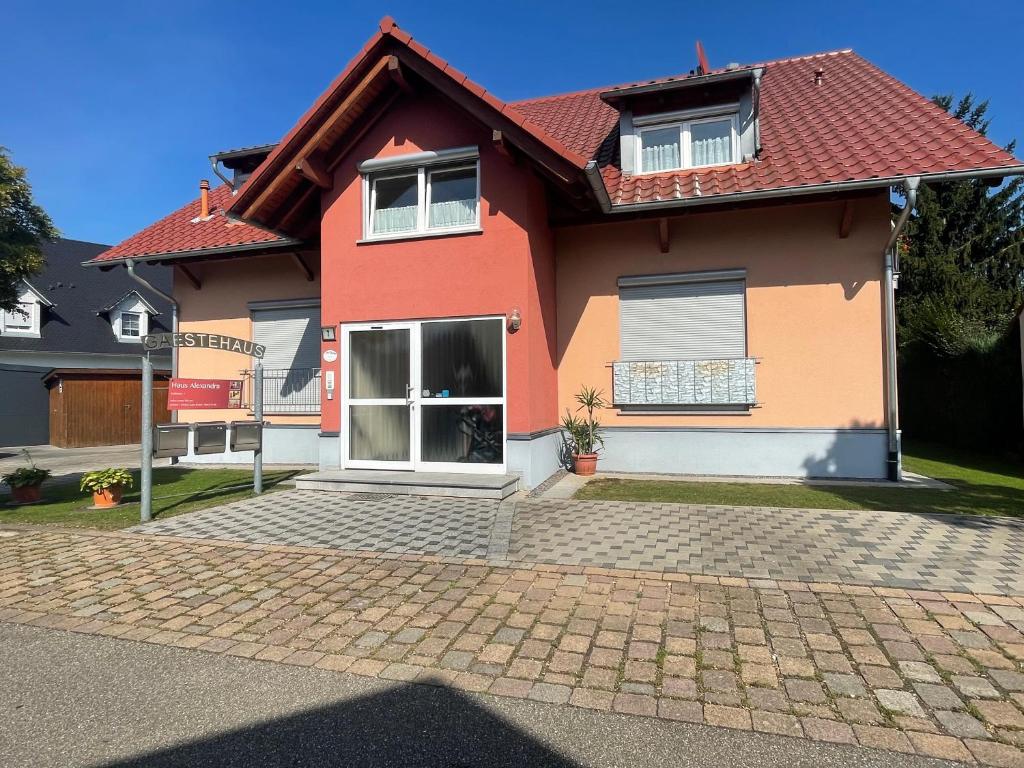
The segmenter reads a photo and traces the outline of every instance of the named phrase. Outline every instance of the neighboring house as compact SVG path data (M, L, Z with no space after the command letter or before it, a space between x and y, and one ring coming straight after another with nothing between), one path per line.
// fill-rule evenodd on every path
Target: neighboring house
M1024 171L1019 161L854 53L840 51L507 103L492 95L385 18L376 34L279 143L213 155L214 170L227 182L96 258L96 266L149 262L172 266L182 331L225 333L267 343L267 461L317 461L325 467L521 473L527 487L541 482L559 467L559 420L583 384L603 389L612 404L599 415L607 433L601 468L626 471L879 478L899 473L893 347L885 319L892 304L890 188L968 176L993 179ZM181 376L237 377L240 358L218 351L184 349L178 363ZM227 411L180 413L181 420L239 417Z
M128 276L124 270L85 269L80 265L107 250L110 246L67 239L42 244L46 262L43 272L23 283L17 311L0 312L0 412L0 446L52 444L64 447L138 442L139 434L141 336L152 330L165 330L169 307ZM171 279L160 270L152 270L154 282L170 291ZM170 367L170 355L154 356L155 367L166 372ZM167 420L166 408L157 409L158 419Z

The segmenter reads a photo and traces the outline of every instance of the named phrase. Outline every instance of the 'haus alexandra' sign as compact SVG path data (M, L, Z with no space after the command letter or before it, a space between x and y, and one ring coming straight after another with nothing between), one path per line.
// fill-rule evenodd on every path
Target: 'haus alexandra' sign
M175 347L216 349L238 353L260 359L264 357L266 349L264 345L233 337L217 334L193 332L167 333L145 335L142 339L144 350L151 351Z

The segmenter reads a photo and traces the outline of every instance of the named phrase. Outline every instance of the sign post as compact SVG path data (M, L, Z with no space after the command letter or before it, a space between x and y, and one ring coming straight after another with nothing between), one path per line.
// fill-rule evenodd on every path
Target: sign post
M148 352L142 359L142 391L141 406L142 414L141 437L141 450L140 491L141 495L140 512L140 522L149 522L152 518L152 473L153 451L153 419L152 415L153 387L153 366Z
M262 424L263 416L263 365L258 359L254 366L253 385L254 389L253 396L253 406L254 418L256 422ZM262 494L263 490L262 440L260 440L260 448L254 451L254 464L253 489L255 494Z
M254 374L253 410L256 421L262 425L263 411L263 370L261 361L266 350L264 345L241 339L215 334L186 332L153 334L142 337L143 347L146 353L142 359L142 386L140 500L140 522L152 521L152 466L154 449L153 442L153 368L149 353L158 349L187 347L215 349L242 354L256 359ZM172 378L168 394L169 399L168 408L173 411L174 398L180 398L178 408L222 408L241 407L241 393L240 382L213 380L176 380ZM258 448L254 453L254 468L253 489L256 494L261 494L263 489L262 451Z

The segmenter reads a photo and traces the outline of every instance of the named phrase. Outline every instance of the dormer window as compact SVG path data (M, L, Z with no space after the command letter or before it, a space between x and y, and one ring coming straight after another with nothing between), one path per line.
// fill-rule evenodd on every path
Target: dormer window
M13 310L0 312L0 331L5 335L30 336L39 337L39 306L37 302L20 300Z
M127 338L139 338L141 335L141 314L136 312L121 312L120 319L120 336Z
M735 114L696 119L654 123L648 126L639 126L638 155L636 165L640 173L655 173L683 169L721 165L733 163L737 153L737 118Z
M158 314L155 308L147 301L141 295L138 291L132 290L108 306L102 309L98 314L107 316L116 339L121 342L128 343L141 343L142 337L150 333L150 322L152 317Z

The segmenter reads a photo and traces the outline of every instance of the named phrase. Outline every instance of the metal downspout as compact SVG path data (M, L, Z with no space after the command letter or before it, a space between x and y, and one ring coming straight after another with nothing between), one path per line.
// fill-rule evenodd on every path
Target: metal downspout
M904 228L916 203L920 177L907 177L903 183L906 193L906 202L891 230L890 236L884 248L884 295L886 358L886 392L888 441L887 474L889 480L898 481L902 478L901 455L901 435L899 427L895 301L895 287L899 272L896 242Z
M235 190L233 180L224 175L220 170L219 163L215 155L209 157L209 158L213 172L227 185L232 189L233 195Z
M178 333L179 315L179 303L175 300L173 296L156 287L135 272L135 263L133 259L126 259L124 263L130 277L137 282L165 300L171 305L172 311L172 333ZM172 377L177 376L178 366L178 351L177 347L172 347L172 369L171 373ZM174 416L176 420L176 414Z

